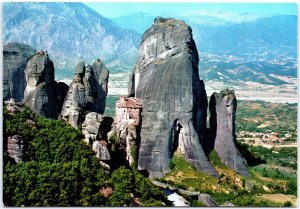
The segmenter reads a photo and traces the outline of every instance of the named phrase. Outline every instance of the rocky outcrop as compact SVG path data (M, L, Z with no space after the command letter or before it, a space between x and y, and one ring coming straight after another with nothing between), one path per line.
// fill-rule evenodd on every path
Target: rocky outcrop
M21 102L24 97L24 93L26 86L26 81L24 72L25 70L27 61L36 53L36 50L29 46L24 44L18 43L10 43L3 46L3 101L7 101L12 98L17 102Z
M9 101L4 101L4 105L5 104L7 109L10 114L14 115L16 113L23 111L24 107L24 104L21 102L15 102L15 100L11 98Z
M110 153L107 147L108 143L107 142L107 135L108 129L107 131L107 126L111 127L111 118L107 117L95 112L90 112L85 116L85 120L82 124L82 132L85 137L84 140L87 145L92 149L96 156L100 161L100 165L105 168L109 170L110 170L110 166L107 163L107 161L111 160Z
M112 130L109 135L112 136L115 132L118 139L121 148L126 154L126 162L130 165L135 162L136 164L137 157L136 155L138 146L140 142L140 134L141 122L142 114L141 116L142 108L142 102L140 99L131 97L127 98L121 95L120 99L116 103L116 113L114 122Z
M108 70L102 66L104 64L99 64L99 60L96 60L92 65L94 68L92 67L90 65L86 66L84 62L79 62L76 68L75 73L74 79L69 88L63 106L61 113L61 118L66 121L71 125L76 128L82 123L84 119L87 112L94 112L102 114L105 109L105 101L107 93ZM94 72L95 67L97 73Z
M114 123L113 126L112 131L108 133L109 139L114 135L112 134L116 134L118 141L119 146L120 144L120 149L122 149L126 155L126 162L130 165L132 165L132 163L136 162L136 156L133 155L133 153L136 153L140 138L139 137L140 126L137 125L134 121L135 120L129 119L131 120Z
M24 160L24 145L23 138L21 136L15 135L14 136L8 137L7 146L7 150L9 157L11 157L16 163L23 162Z
M218 93L214 93L211 97L209 106L211 115L210 120L211 138L213 149L215 149L223 163L228 167L236 171L242 175L246 176L250 175L248 173L246 161L241 155L236 146L235 129L235 114L237 105L234 91L227 89Z
M199 80L198 69L198 62L199 60L196 46L192 37L192 32L190 27L180 20L157 17L152 26L144 34L140 45L138 58L132 76L129 88L129 94L143 100L143 117L141 133L141 140L138 159L138 169L148 171L150 178L157 177L161 177L170 171L169 164L172 158L174 152L178 149L183 153L189 162L199 170L216 176L217 173L208 160L200 143L204 136L206 116L207 102L206 94L203 82Z
M61 109L68 86L63 83L57 83L54 79L54 66L52 61L49 57L47 51L40 51L28 61L25 71L25 73L27 84L24 95L24 103L30 109L37 114L42 115L49 118L57 119Z
M103 122L103 117L102 115L95 112L90 112L92 113L88 113L85 117L85 120L82 125L82 132L85 137L85 141L91 148L93 143L94 142L100 138L103 138L100 131L100 127L102 120Z
M92 146L92 150L96 153L96 157L103 161L107 161L110 160L110 154L107 148L107 142L103 140L99 141L95 141Z
M103 132L100 127L103 121L104 121L104 117L102 115L95 112L91 112L86 115L85 120L82 125L82 132L85 137L84 141L89 145L96 154L97 157L101 160L110 160L110 156L109 152L107 148L106 136L103 135L107 134Z

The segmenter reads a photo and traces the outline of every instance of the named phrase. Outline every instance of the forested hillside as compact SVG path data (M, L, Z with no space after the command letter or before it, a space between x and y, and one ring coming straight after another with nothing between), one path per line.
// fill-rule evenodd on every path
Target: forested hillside
M27 109L13 115L4 106L4 138L3 188L4 206L126 206L136 205L151 206L161 206L163 201L167 202L165 195L148 180L139 173L135 168L122 166L111 172L103 169L100 165L99 161L88 146L82 140L81 132L62 121L56 120L50 120L34 114ZM16 163L13 159L9 157L7 150L7 141L8 137L16 135L23 140L23 149L22 162Z

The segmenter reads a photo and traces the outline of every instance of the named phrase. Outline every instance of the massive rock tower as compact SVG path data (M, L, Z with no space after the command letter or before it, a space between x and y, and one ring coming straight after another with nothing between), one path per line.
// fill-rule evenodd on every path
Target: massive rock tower
M94 112L98 113L103 114L105 107L105 103L107 92L107 87L109 72L103 63L98 59L91 65L85 66L84 61L78 63L73 80L70 86L65 99L61 113L61 118L66 121L71 125L76 128L84 121L85 115L89 112Z
M198 69L198 63L199 59L195 43L192 37L192 29L182 21L175 19L159 17L155 19L154 23L144 34L140 45L138 58L130 80L129 89L129 96L135 96L143 101L143 106L141 136L138 161L138 166L139 170L145 170L149 172L149 178L160 177L170 171L169 164L175 151L178 150L185 156L187 160L199 170L213 175L217 175L215 170L208 160L200 143L204 135L206 121L207 101L206 93L203 81L199 80Z
M57 119L61 109L66 93L68 86L63 83L57 83L54 79L54 65L52 61L49 57L47 51L40 51L27 62L27 65L25 71L25 75L27 84L25 90L23 102L27 106L34 112L39 115L42 115L49 118Z
M17 102L21 102L24 97L24 92L26 87L25 70L27 61L37 52L33 48L27 45L19 43L10 43L3 46L3 100L6 101L12 98Z

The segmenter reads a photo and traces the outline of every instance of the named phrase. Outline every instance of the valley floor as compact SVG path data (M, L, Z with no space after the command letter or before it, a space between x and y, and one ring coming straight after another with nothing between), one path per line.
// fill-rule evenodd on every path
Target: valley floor
M207 94L208 98L214 92L219 92L224 89L229 88L235 90L236 94L238 100L251 100L253 101L258 100L267 102L278 103L298 103L297 93L298 85L297 78L285 77L288 84L280 85L272 85L264 84L253 82L248 81L225 85L223 82L211 80L207 81L204 81ZM118 73L116 74L111 74L109 83L108 84L108 95L127 95L128 87L128 80L124 79L129 77L129 73Z

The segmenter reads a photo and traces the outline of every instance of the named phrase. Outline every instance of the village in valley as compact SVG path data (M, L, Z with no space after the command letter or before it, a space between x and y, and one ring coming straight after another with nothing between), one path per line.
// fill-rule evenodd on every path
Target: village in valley
M266 130L265 132L259 132L241 131L237 134L237 138L236 138L239 142L254 146L261 146L266 148L281 147L297 147L297 142L291 141L292 135L291 133L287 131L282 138L278 132L274 132L270 130Z

